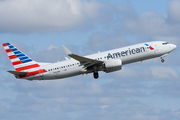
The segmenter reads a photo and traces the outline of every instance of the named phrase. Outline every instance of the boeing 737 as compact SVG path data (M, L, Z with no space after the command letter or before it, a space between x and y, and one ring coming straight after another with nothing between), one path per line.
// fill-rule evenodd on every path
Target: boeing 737
M154 58L159 57L161 58L161 62L165 62L163 58L169 54L171 52L177 47L176 45L161 41L155 41L151 42L148 42L120 48L98 53L86 56L80 56L71 52L71 51L64 46L62 46L67 54L71 59L66 58L66 60L64 61L59 62L55 63L45 63L37 62L33 60L9 42L3 44L3 46L9 57L15 69L15 71L7 71L12 74L17 78L19 79L36 80L47 80L60 79L74 76L78 75L83 74L93 73L94 78L97 79L99 76L98 71L103 71L107 73L113 72L119 70L121 70L124 65L136 62Z

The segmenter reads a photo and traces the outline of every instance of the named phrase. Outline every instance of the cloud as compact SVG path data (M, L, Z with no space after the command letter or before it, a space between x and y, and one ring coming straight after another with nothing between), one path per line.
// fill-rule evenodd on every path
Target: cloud
M117 34L111 33L113 34L100 32L99 33L95 33L93 34L89 37L89 41L87 42L87 46L88 46L92 54L92 49L93 51L93 52L102 51L106 51L108 50L117 48L126 46L126 44L127 46L129 42L130 44L130 42L126 40L127 39L122 36L120 35L122 34Z
M180 7L180 1L178 0L171 0L170 2L169 0L168 8L168 12L167 10L168 16L169 23L170 22L173 24L179 24L180 22L180 10L179 5Z
M180 88L179 87L180 83L177 79L177 81L173 79L166 81L154 86L153 89L153 90L152 94L161 95L165 97L168 97L166 96L176 98L180 98Z
M178 79L179 77L179 76L176 70L175 70L171 67L167 67L157 66L155 67L151 67L153 77L157 79L173 79L171 78L175 79Z
M0 119L10 119L17 118L15 119L24 118L29 120L37 118L40 119L59 119L59 117L64 118L62 119L70 120L70 114L74 114L77 116L71 117L79 120L88 119L117 119L122 119L133 120L131 119L139 120L162 119L167 120L170 118L179 119L179 108L168 109L164 109L158 108L154 106L149 102L143 103L137 100L133 100L132 97L144 97L144 90L148 89L138 82L132 82L135 80L130 80L124 81L118 80L114 81L109 84L102 85L98 85L95 81L90 79L83 80L79 79L83 77L79 76L64 80L44 81L31 81L17 80L11 77L6 78L6 81L15 83L8 88L17 93L17 94L14 100L4 99L4 101L1 100L0 109ZM166 83L170 86L164 86L170 88L166 90L172 89L170 87L172 84ZM1 104L5 102L7 104Z
M31 55L31 58L38 62L43 62L54 63L60 61L65 60L64 56L65 57L67 56L63 49L61 48L63 47L59 47L52 44L51 44L49 45L45 48L37 52L34 52L29 55L30 57Z
M126 105L122 106L121 105L117 106L111 106L104 108L94 108L94 109L87 112L81 117L77 119L85 119L89 120L93 119L100 120L98 119L103 120L116 119L120 119L125 120L123 119L130 120L153 120L162 120L160 119L167 120L172 118L174 119L178 119L179 117L179 115L172 114L172 112L174 113L172 109L167 110L155 108L151 103L143 103L139 101L135 100L130 100ZM178 113L177 111L176 113Z
M131 67L134 65L127 67L128 66L124 66L121 68L123 69L114 73L112 73L113 78L118 79L118 78L123 79L136 79L140 81L143 80L141 79L142 77L144 81L145 80L150 80L149 78L153 77L152 76L151 69L150 71L150 66L146 64L145 66L145 64L135 63L135 64L140 66L136 67Z
M58 47L53 45L54 44L50 44L47 49L47 50L58 49Z
M150 39L158 37L164 38L164 40L167 40L167 38L169 42L172 42L170 38L175 38L176 36L176 42L177 40L177 36L179 40L180 19L179 12L180 11L178 5L179 7L180 1L178 0L172 0L168 2L168 4L167 13L165 14L158 13L150 11L143 12L142 14L137 14L134 9L130 8L129 7L127 11L124 11L124 14L121 14L120 24L117 26L123 31L127 34L131 36L146 36L146 40L149 35ZM145 40L140 40L143 41ZM128 14L127 12L128 10Z
M69 30L77 27L78 26L87 25L85 24L91 23L91 19L93 19L97 18L99 14L99 10L102 6L101 4L95 1L91 1L71 0L30 0L32 1L26 0L5 0L7 1L0 2L0 10L1 20L0 24L1 28L0 27L0 32L26 33L33 32L45 32L54 31Z
M148 11L148 12L143 13L136 18L132 18L129 16L123 21L122 26L126 32L130 33L131 34L141 34L157 36L166 36L179 35L178 32L179 28L180 30L180 26L179 24L175 25L171 25L168 23L167 22L167 16L161 14Z

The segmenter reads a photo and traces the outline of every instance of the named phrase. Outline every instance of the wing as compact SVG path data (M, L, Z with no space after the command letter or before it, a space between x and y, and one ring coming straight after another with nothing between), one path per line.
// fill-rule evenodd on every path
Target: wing
M89 58L85 57L74 54L68 49L63 45L63 49L64 49L67 55L74 59L78 61L80 61L81 65L85 65L83 66L87 68L95 65L101 65L105 62L103 61L96 60Z

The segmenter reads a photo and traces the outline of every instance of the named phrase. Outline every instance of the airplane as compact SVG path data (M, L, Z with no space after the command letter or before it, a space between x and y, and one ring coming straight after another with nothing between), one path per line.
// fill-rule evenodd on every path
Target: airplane
M124 65L140 61L142 61L154 58L159 57L161 58L161 62L164 62L164 57L165 57L177 47L176 45L161 41L154 41L150 42L147 42L129 46L111 50L103 52L100 52L86 56L81 56L73 53L63 45L64 46L62 46L68 56L72 58L69 59L66 57L66 60L64 61L59 62L55 63L47 63L37 62L33 60L9 42L5 43L3 43L3 46L11 61L15 69L15 71L7 71L12 74L18 79L24 79L32 81L33 80L48 80L61 79L83 74L86 74L93 73L94 78L97 79L99 76L98 72L103 71L107 73L113 72L119 70L121 70Z

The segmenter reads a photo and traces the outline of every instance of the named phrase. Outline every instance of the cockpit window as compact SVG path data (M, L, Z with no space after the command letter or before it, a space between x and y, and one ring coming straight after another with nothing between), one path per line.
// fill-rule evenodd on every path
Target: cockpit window
M165 43L161 43L164 45L170 44L167 42Z

